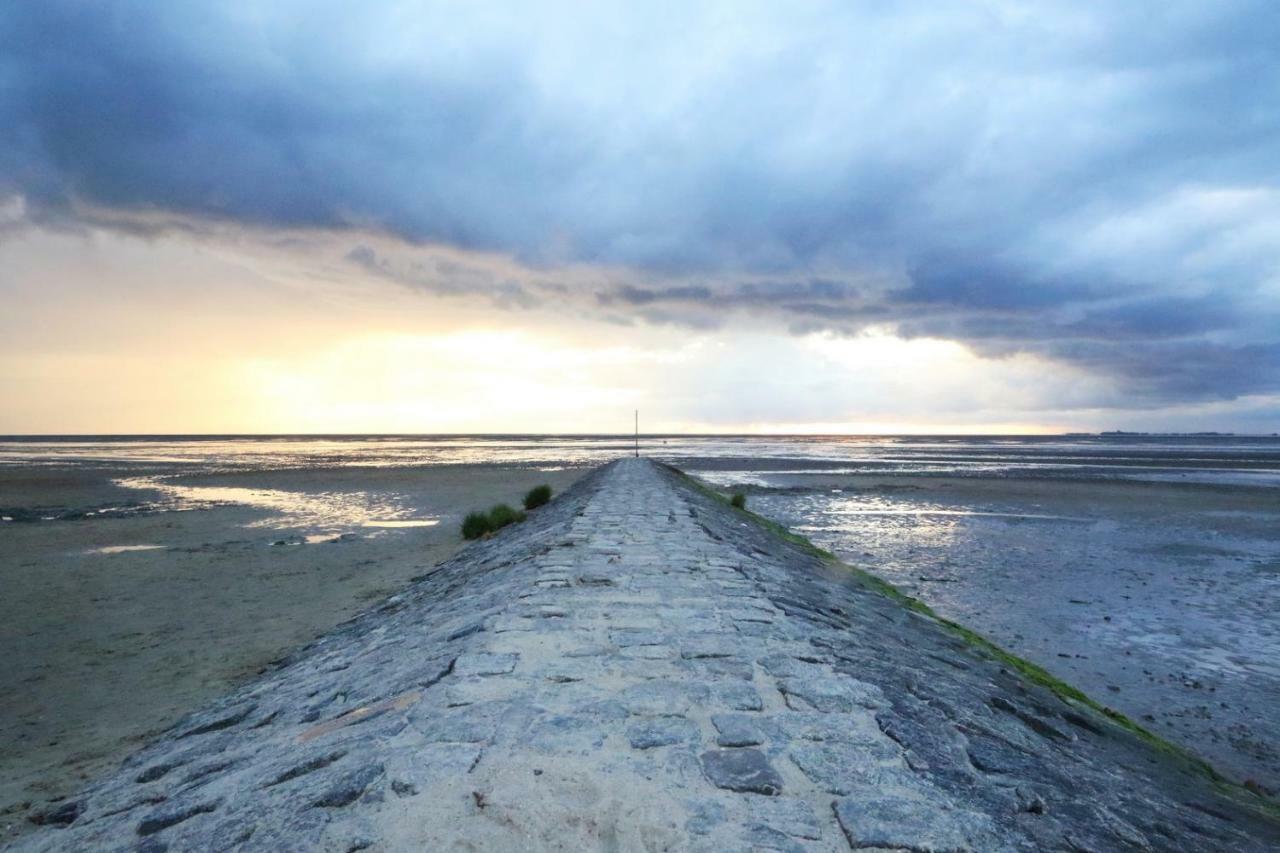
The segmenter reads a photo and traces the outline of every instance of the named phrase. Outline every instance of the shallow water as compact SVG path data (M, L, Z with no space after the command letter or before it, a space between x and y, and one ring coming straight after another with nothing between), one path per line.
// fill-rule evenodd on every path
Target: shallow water
M835 473L893 475L1043 476L1124 479L1280 486L1280 437L1274 436L885 436L863 437L795 436L641 436L639 452L689 468L736 473L739 482L748 482L760 472L789 473L823 470ZM634 451L631 438L623 436L372 436L176 437L70 438L0 438L0 466L125 466L152 471L203 473L248 470L350 466L382 467L451 464L540 464L552 468L598 464Z
M82 553L89 555L109 555L126 553L138 551L161 550L167 546L156 544L133 544L131 545L116 545L104 546L87 549Z
M439 524L439 516L420 517L406 496L393 493L362 491L322 491L312 492L219 485L191 485L172 476L124 478L115 480L116 485L145 494L158 493L160 497L145 505L157 511L191 511L218 505L240 505L269 510L267 515L246 525L251 528L304 529L334 533L357 527L386 528L426 527ZM308 537L311 541L324 541L324 533L316 533Z

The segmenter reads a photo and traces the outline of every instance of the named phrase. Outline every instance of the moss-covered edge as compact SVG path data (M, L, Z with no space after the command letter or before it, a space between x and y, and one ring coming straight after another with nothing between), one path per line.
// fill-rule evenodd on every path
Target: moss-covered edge
M1244 797L1244 804L1253 806L1272 819L1280 819L1280 804L1241 784L1224 777L1204 759L1146 729L1118 711L1096 701L1077 688L1057 678L1041 667L1007 651L973 630L939 615L923 602L906 594L890 583L867 571L844 562L833 553L817 546L805 537L749 509L733 506L727 495L672 465L663 465L694 489L747 518L770 533L828 564L848 572L865 587L892 599L908 609L928 617L981 653L1007 667L1028 681L1048 689L1068 704L1084 705L1171 758L1206 776L1218 790L1237 799Z

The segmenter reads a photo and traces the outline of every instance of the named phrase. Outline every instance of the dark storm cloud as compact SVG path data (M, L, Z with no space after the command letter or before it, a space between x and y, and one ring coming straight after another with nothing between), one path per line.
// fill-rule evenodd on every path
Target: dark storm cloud
M346 254L346 260L367 273L404 285L412 289L450 296L467 295L480 295L489 297L496 306L504 308L534 308L541 304L541 300L519 282L493 275L490 271L443 260L399 262L381 255L371 247L362 244L354 247Z
M1195 399L1280 389L1275 352L1280 332L1280 17L1270 1L1233 3L835 4L793 8L679 3L663 9L546 4L509 14L466 3L351 7L345 4L101 3L8 3L0 13L0 190L24 196L27 218L54 225L113 211L223 220L256 227L350 228L514 256L541 276L564 264L598 264L626 272L634 280L585 293L614 318L705 327L738 310L779 316L794 328L855 332L871 324L961 340L986 353L1033 352L1122 378L1139 394ZM364 246L347 259L363 269L436 293L486 293L501 304L531 305L551 291L466 269L393 263Z
M677 286L661 288L646 288L629 285L622 285L614 290L597 293L597 300L603 305L610 305L619 302L637 306L661 301L666 302L682 302L686 301L699 302L713 299L713 292L706 286Z

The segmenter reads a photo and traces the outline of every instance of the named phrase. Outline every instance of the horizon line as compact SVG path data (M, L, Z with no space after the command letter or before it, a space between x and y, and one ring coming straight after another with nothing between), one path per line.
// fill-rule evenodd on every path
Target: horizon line
M598 438L635 439L637 432L452 432L262 432L194 433L28 433L0 434L0 441L99 439L191 439L195 440L238 439L409 438ZM1050 433L1036 432L866 432L854 433L824 432L814 433L792 432L672 432L638 433L640 438L874 438L899 437L984 438L1143 437L1177 436L1192 437L1278 437L1278 432L1242 432L1210 430L1174 431L1146 430L1080 430Z

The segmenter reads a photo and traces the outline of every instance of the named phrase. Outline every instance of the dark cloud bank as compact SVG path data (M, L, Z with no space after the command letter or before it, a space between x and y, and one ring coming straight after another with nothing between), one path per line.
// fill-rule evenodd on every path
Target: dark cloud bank
M991 355L1028 351L1112 375L1144 405L1280 391L1280 16L1272 2L996 4L835 4L769 12L741 4L602 9L555 4L509 16L462 3L389 11L345 4L172 4L46 1L5 4L0 21L0 192L23 195L32 221L57 226L105 209L237 222L249 227L348 228L514 256L549 281L560 263L593 264L627 272L631 284L603 284L588 295L604 311L704 326L732 309L777 315L797 330L892 327L905 336L943 336ZM348 258L354 265L445 293L482 291L515 308L541 301L517 281L473 281L444 269L397 269L361 245Z

